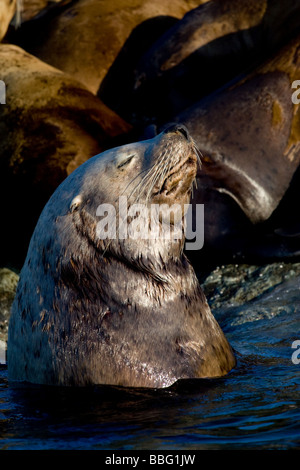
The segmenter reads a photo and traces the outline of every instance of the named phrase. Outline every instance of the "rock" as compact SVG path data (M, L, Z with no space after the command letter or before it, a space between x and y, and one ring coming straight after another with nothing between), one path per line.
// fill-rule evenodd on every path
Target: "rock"
M9 318L10 318L10 311L12 303L14 299L15 294L19 277L15 272L7 268L0 268L0 342L6 342L7 338ZM1 343L0 345L0 351L1 349ZM1 358L0 361L1 364Z
M300 312L300 262L296 263L273 263L261 266L251 265L228 265L218 267L202 280L202 285L212 311L224 329L234 330L238 336L240 326L246 323L250 325L252 338L254 333L251 326L254 322L265 321L258 323L257 332L262 328L267 328L270 335L272 331L272 340L277 337L280 341L285 335L285 331L291 331L291 325L295 325ZM274 317L281 317L282 321L274 321ZM247 350L246 342L239 352L243 352L244 346Z
M4 203L2 207L4 245L8 254L24 256L30 236L41 211L52 193L65 177L87 159L116 144L114 139L130 131L131 127L108 108L81 84L66 74L46 64L14 45L1 44L0 49L0 75L6 86L6 104L0 107L0 157L1 179L0 192ZM18 260L0 260L1 264Z
M217 267L202 280L202 286L209 303L213 310L226 309L243 305L272 291L283 283L293 280L298 280L298 288L300 285L299 281L300 271L300 263L291 263L278 262L260 266L256 265L248 265L244 264L240 265L226 265ZM300 289L299 291L299 299L300 297Z

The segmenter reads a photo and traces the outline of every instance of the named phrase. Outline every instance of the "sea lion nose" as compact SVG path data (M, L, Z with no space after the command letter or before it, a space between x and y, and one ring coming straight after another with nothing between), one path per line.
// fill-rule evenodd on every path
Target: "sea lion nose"
M164 131L165 134L172 133L181 133L188 141L189 139L189 133L187 129L184 125L180 124L174 124L172 125L171 125L166 129Z

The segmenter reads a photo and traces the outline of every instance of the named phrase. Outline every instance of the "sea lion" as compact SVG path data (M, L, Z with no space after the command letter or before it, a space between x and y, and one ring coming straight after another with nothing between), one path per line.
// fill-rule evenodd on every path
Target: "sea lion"
M2 40L6 33L8 28L11 21L15 15L19 17L15 20L18 25L21 6L20 0L2 0L0 4L0 40Z
M24 262L29 241L41 211L51 195L60 183L78 166L88 158L120 143L114 139L131 131L131 127L84 87L80 82L43 62L16 46L7 44L0 44L0 75L6 86L6 104L0 106L0 117L1 121L0 132L0 195L6 202L2 215L6 221L3 244L7 248L1 252L0 264L12 263L20 268ZM20 210L20 201L24 210ZM20 227L23 234L20 238Z
M94 384L158 388L171 386L177 379L221 376L228 373L235 365L235 357L220 327L211 312L192 268L182 251L184 237L171 238L97 237L99 207L106 203L116 208L120 196L128 198L128 212L136 202L148 208L154 204L176 205L177 209L188 203L197 168L196 148L186 129L178 125L169 128L155 138L109 150L90 159L73 172L57 189L43 210L31 240L26 260L21 273L9 326L7 361L10 380L43 384L83 386ZM184 216L179 210L174 212L173 226ZM164 227L165 208L159 219L159 227ZM146 218L145 228L150 221Z
M241 75L246 74L299 32L300 4L292 0L283 2L266 0L212 0L190 11L163 34L142 54L131 64L131 57L135 55L136 45L133 41L122 59L115 62L102 82L98 95L108 105L129 122L136 124L141 121L163 123L198 101L231 81L237 81Z
M172 24L183 16L188 11L200 3L196 0L175 0L171 3L166 0L116 0L112 2L105 0L73 0L72 2L64 1L54 7L35 18L23 24L16 33L9 38L11 42L20 46L32 54L49 64L69 74L74 78L82 82L91 92L96 94L103 79L122 48L126 40L134 28L148 20L157 18L151 29L147 28L146 33L143 37L145 41L150 41L147 36L157 39L157 31L163 33Z
M50 12L59 10L60 8L70 4L74 0L18 0L21 2L20 9L20 15L22 23L26 22L34 18L38 18L42 17Z
M297 212L296 202L299 198L299 180L300 142L299 126L300 112L299 100L296 99L299 89L293 88L300 74L299 46L300 36L297 36L254 71L235 84L198 102L193 106L173 117L171 122L185 124L203 155L202 166L197 175L197 188L194 192L194 204L205 204L205 236L204 251L189 254L202 260L206 250L210 259L215 256L218 263L232 260L233 255L236 260L256 258L256 262L261 260L298 257L300 253L299 234L300 221ZM165 126L151 126L154 132L160 133Z

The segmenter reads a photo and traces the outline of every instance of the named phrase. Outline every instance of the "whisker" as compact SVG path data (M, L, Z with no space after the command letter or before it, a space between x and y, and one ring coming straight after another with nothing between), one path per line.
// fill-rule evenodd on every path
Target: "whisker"
M122 192L121 194L122 196L125 192L134 181L143 173L148 172L148 171L147 167L146 169L140 171L127 185Z
M161 167L163 165L165 166L167 158L167 155L165 155L163 160L160 162L160 166L157 167L151 178L149 182L150 183L149 186L146 198L147 203L148 202L150 195L153 189L161 177L162 174Z
M16 29L20 27L18 26L21 26L22 20L23 4L23 0L17 0L16 5L16 9L14 18L13 23L14 21L14 26Z
M163 160L160 161L161 168L160 169L160 175L158 171L157 172L156 178L154 180L152 185L149 189L147 196L147 201L149 197L159 178L160 178L161 184L162 185L166 175L168 173L170 166L171 160L170 158L171 154L167 149L166 151Z
M150 196L153 189L157 183L157 182L161 176L162 172L162 168L164 168L169 157L169 155L166 150L162 155L162 159L161 159L155 163L152 168L148 175L148 178L146 178L141 182L142 184L147 183L148 189L146 197L146 202L148 202ZM137 199L139 199L140 195L139 195Z
M192 142L192 146L195 154L196 155L199 166L200 169L202 167L201 156L203 159L203 155L201 151L196 143L196 142L192 136L190 136Z

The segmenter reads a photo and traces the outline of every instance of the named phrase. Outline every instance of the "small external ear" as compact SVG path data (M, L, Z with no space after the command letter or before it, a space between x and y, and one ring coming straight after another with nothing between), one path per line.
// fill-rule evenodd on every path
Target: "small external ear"
M72 213L77 210L82 202L82 197L81 195L77 195L72 201L70 205L70 206L69 210L71 214Z

